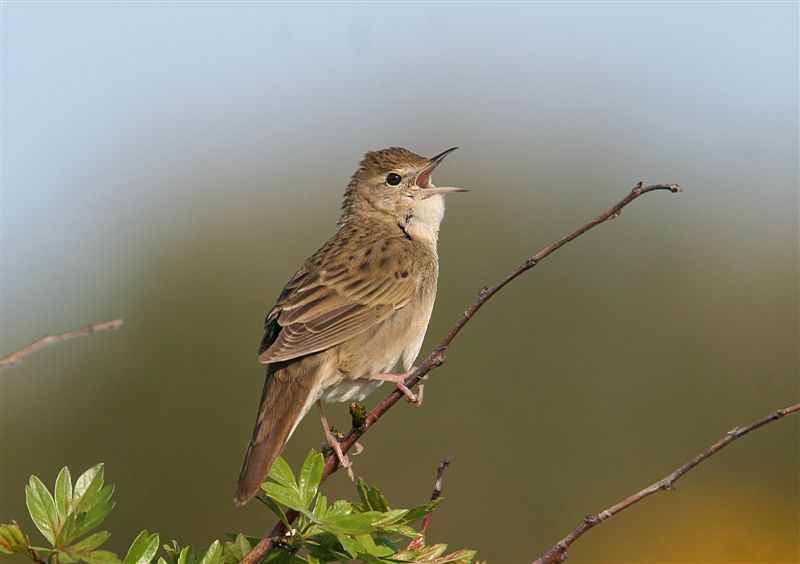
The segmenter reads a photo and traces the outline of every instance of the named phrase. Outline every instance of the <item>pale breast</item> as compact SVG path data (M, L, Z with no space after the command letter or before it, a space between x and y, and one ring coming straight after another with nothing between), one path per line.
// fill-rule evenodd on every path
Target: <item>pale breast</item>
M380 373L402 372L410 369L421 348L433 308L436 292L436 277L439 271L434 260L425 268L420 269L419 291L406 306L396 311L374 328L336 347L339 358L339 381L330 385L322 392L321 399L326 402L361 401L382 383L369 378ZM427 271L427 276L420 273Z

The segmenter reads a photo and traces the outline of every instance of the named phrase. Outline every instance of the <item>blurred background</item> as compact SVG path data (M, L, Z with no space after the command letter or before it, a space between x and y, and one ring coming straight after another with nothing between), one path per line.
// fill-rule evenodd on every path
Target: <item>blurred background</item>
M234 509L234 486L257 409L264 371L255 358L264 315L293 271L334 232L342 191L364 152L396 144L428 156L455 145L460 147L436 173L438 184L469 187L471 193L450 197L441 234L439 296L422 353L426 355L478 293L524 259L618 201L637 181L682 183L684 194L653 193L635 202L618 218L567 246L495 297L452 344L447 365L433 372L420 410L401 404L365 437L355 470L401 507L427 500L439 461L451 455L442 505L429 527L430 540L474 548L489 562L528 562L570 531L585 514L597 512L669 473L731 429L798 401L798 5L794 3L401 4L127 3L2 3L2 355L49 333L123 316L124 328L43 349L0 375L0 520L18 519L35 535L25 508L23 487L32 472L51 485L62 464L77 474L101 460L117 490L109 547L122 552L142 528L202 547L232 531L262 536L275 521L258 503ZM588 534L572 548L570 562L797 562L800 421L795 415L736 443L678 482L677 491L649 499ZM316 415L303 421L284 454L295 468L323 437ZM328 496L356 496L345 475L337 474L324 486ZM327 410L339 428L348 428L346 405ZM390 391L384 386L366 402L372 405Z

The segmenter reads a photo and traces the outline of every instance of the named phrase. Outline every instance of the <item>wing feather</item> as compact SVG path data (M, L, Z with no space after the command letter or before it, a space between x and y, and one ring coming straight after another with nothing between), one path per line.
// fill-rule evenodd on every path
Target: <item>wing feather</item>
M412 273L411 242L403 239L380 239L361 247L354 253L341 252L345 235L341 231L305 263L290 281L267 317L265 325L266 332L259 353L259 360L263 363L281 362L323 350L352 338L386 319L392 312L407 305L417 290L417 283Z

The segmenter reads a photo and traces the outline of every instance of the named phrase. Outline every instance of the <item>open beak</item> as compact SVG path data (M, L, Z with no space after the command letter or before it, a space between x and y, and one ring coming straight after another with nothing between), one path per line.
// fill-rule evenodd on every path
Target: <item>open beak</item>
M457 149L459 147L453 147L431 158L429 164L424 167L419 173L416 179L416 185L424 190L425 197L429 197L436 194L440 194L460 192L467 192L467 189L455 187L437 187L432 183L431 178L432 173L437 166L443 161L445 157Z

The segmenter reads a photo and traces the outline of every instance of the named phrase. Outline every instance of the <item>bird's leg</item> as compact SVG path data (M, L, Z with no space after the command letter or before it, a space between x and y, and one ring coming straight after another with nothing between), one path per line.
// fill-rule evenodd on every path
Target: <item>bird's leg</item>
M349 478L353 481L355 481L355 476L350 462L347 456L344 455L341 449L340 442L336 436L331 432L329 424L323 410L321 400L317 400L317 405L319 409L322 423L328 445L332 448L340 465L346 469Z
M380 373L370 377L371 379L392 382L407 398L412 403L417 407L422 405L424 385L422 381L419 382L418 387L418 393L414 394L405 384L405 379L416 371L416 367L412 367L405 372L399 374L385 373ZM427 380L427 376L422 378Z

